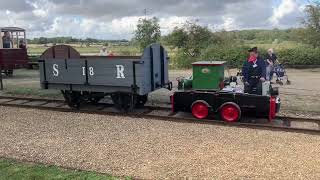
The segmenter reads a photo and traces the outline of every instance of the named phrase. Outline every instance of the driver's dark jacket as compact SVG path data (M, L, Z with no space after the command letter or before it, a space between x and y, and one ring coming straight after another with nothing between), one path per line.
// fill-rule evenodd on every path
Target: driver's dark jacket
M254 67L254 62L250 62L246 61L245 62L242 69L243 79L244 77L244 82L251 82L251 80L259 78L259 79L263 77L264 78L266 78L266 66L265 61L258 57L257 61L256 62L256 67Z

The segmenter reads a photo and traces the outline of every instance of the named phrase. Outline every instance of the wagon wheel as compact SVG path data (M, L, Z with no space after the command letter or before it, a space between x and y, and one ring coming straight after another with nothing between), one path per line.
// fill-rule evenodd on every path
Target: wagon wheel
M148 100L148 94L146 95L144 95L140 96L142 95L137 95L136 106L139 107L143 107Z
M80 92L72 91L62 91L64 97L66 102L67 103L69 107L73 108L78 109L80 108L81 100L81 94Z
M104 98L106 96L102 93L88 93L88 97L90 97L88 99L91 103L96 104L98 104L100 100Z
M97 103L102 99L104 98L98 97L92 97L91 99L90 97L90 102L95 104L99 104Z
M136 104L136 96L132 95L133 94L123 93L115 93L117 94L112 94L111 97L114 104L117 109L123 110L127 111L133 109L135 104Z
M122 101L123 108L125 111L132 110L134 108L136 104L137 98L135 95L129 94L124 94L122 95L123 103Z
M121 101L122 103L121 96L118 94L111 94L111 98L114 104L117 109L121 109L122 107L122 106L121 103L122 105Z

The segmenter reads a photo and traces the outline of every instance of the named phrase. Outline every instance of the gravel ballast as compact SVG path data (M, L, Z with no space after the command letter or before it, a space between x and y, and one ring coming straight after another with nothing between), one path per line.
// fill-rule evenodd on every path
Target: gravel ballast
M204 179L232 179L236 178L245 179L320 179L320 136L292 133L219 126L202 124L193 124L161 121L157 120L128 118L111 116L55 112L50 111L4 107L0 107L0 153L1 157L37 162L85 170L91 170L118 176L131 176L146 179L162 179L166 178L173 179L181 178Z

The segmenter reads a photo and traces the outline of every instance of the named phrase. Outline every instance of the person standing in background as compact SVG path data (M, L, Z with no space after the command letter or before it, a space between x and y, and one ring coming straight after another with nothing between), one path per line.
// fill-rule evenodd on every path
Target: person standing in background
M22 40L19 40L19 48L24 49L26 49L26 42L25 44L24 40L20 39Z
M12 40L11 39L10 34L7 30L5 33L4 31L4 36L2 37L3 47L4 48L11 48L11 44L13 44Z
M279 63L278 59L277 61L277 56L275 54L273 49L271 47L268 51L266 58L266 77L267 81L272 81L273 76L274 72L274 66L276 62Z
M99 56L108 56L108 54L107 49L104 45L100 51Z

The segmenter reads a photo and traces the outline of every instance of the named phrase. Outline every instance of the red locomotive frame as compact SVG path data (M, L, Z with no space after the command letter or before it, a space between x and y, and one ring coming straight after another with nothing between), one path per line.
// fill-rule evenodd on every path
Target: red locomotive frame
M242 115L248 115L258 117L268 118L270 122L276 117L276 113L280 111L280 99L276 96L278 96L278 92L276 89L271 96L265 96L250 94L228 92L216 91L191 90L189 91L177 91L171 96L172 108L172 112L191 112L194 117L198 119L205 119L211 116L216 114L220 115L221 119L227 122L236 122L240 120Z

